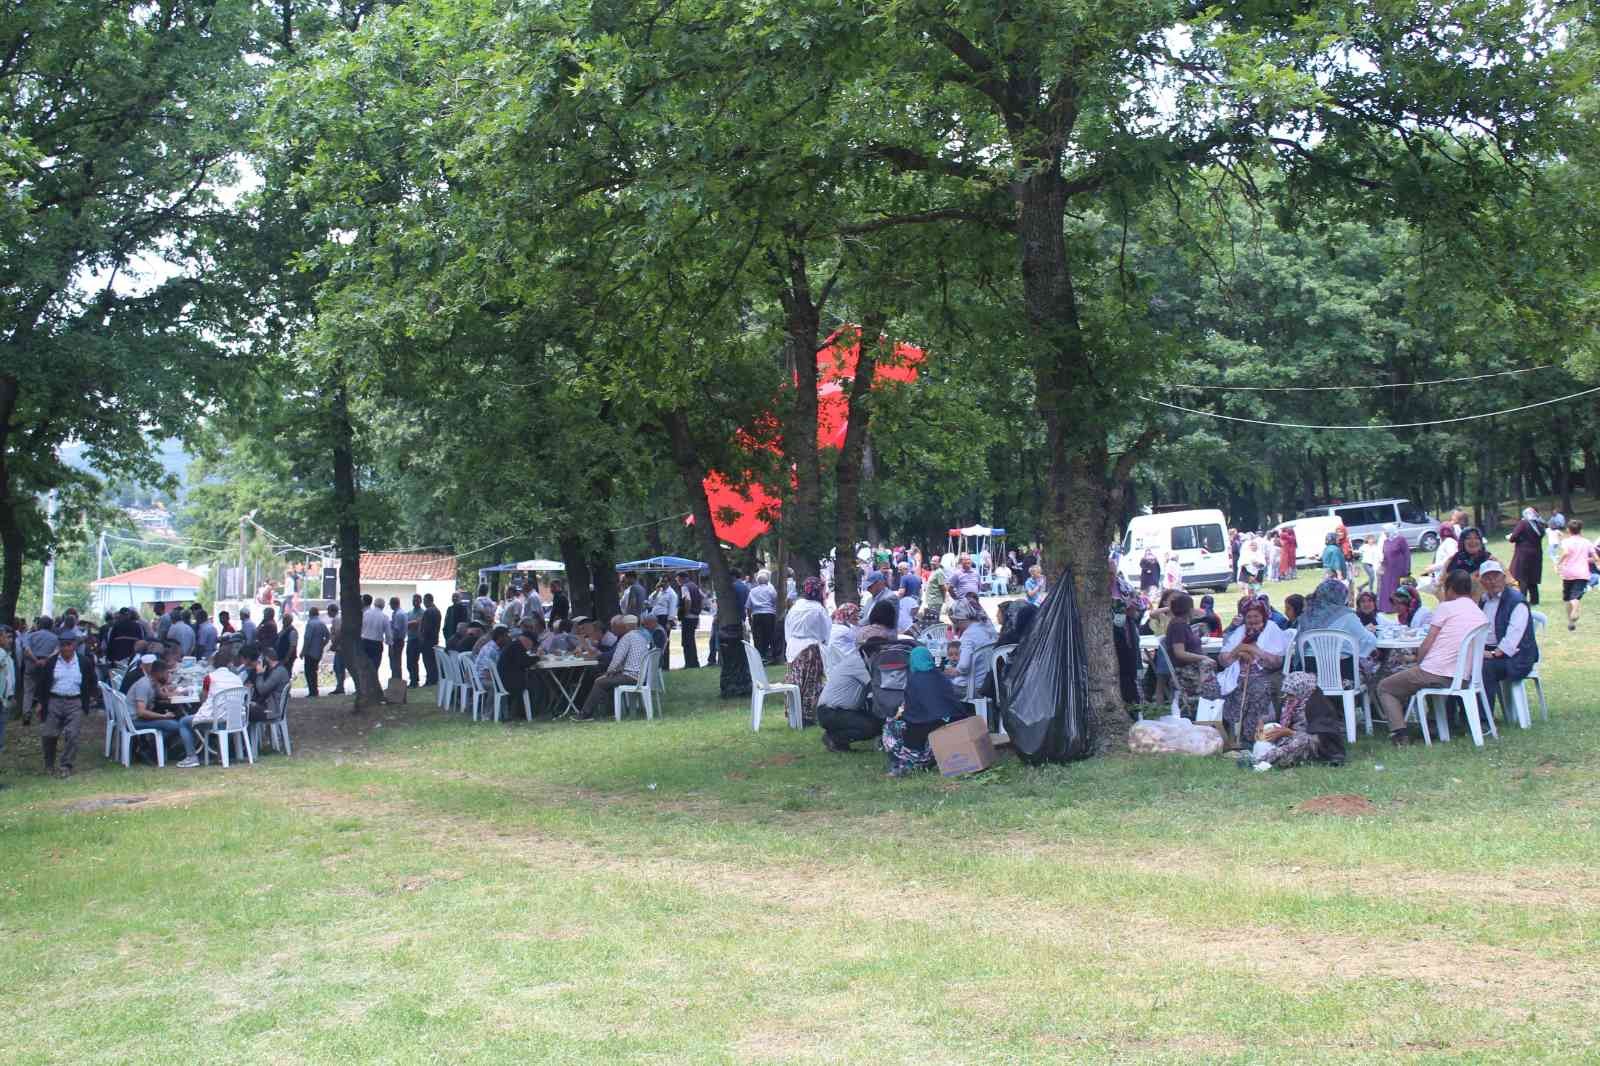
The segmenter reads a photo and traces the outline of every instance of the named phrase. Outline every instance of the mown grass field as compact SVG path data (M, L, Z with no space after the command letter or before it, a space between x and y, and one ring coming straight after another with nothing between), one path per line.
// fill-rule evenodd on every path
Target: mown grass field
M355 727L334 700L292 705L297 721L330 718L342 727L252 768L126 771L92 756L68 784L38 777L29 738L13 724L0 803L0 963L7 1063L485 1063L1590 1062L1600 1060L1600 845L1597 841L1596 616L1574 635L1557 624L1544 642L1551 720L1475 752L1468 741L1402 751L1362 738L1347 768L1247 774L1227 760L1114 758L1038 771L1010 761L973 780L886 780L878 754L832 755L772 712L761 735L749 732L747 705L716 700L714 670L671 674L665 716L654 722L479 725L414 704ZM1311 812L1299 805L1329 795L1355 795L1373 806L1362 815Z

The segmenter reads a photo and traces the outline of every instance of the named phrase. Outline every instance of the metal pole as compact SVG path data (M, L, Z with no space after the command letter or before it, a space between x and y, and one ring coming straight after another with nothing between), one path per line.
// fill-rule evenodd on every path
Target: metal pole
M45 565L43 581L43 613L54 619L55 572L55 559L53 551ZM54 519L57 511L58 497L56 490L51 490L47 497L46 512L47 521L53 536L54 528Z
M238 580L239 585L238 594L239 598L243 601L246 576L247 532L248 516L241 516L240 523L240 564Z

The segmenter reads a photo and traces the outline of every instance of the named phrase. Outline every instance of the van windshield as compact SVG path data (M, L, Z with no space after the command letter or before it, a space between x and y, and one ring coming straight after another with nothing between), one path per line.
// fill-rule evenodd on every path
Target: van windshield
M1223 552L1225 539L1223 528L1215 524L1175 526L1171 529L1171 549L1176 550L1202 548L1208 552L1219 553Z

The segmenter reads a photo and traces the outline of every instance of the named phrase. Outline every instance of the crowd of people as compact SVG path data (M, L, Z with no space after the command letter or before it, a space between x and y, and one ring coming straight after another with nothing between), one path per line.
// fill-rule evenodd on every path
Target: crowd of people
M1265 723L1283 724L1284 693L1297 634L1328 630L1348 636L1357 653L1347 674L1373 688L1395 744L1410 742L1405 709L1416 691L1448 685L1466 640L1480 625L1490 627L1482 671L1491 713L1503 682L1526 678L1540 656L1530 610L1536 606L1546 550L1555 557L1571 628L1577 627L1582 596L1600 577L1600 554L1578 520L1565 521L1546 549L1549 526L1530 507L1507 537L1513 549L1509 566L1493 556L1483 532L1458 511L1442 527L1433 561L1413 575L1411 548L1393 527L1367 545L1330 533L1319 561L1323 579L1309 596L1289 595L1277 611L1260 577L1273 573L1274 546L1292 560L1292 544L1243 538L1240 571L1246 590L1231 621L1224 627L1210 595L1197 601L1156 566L1141 566L1141 590L1117 578L1115 632L1125 701L1175 702L1191 717L1202 700L1222 700L1224 720L1238 745L1251 746ZM1383 625L1425 634L1417 648L1378 648L1378 632ZM1141 660L1139 636L1159 635L1164 653ZM1206 637L1223 639L1215 659L1202 650Z

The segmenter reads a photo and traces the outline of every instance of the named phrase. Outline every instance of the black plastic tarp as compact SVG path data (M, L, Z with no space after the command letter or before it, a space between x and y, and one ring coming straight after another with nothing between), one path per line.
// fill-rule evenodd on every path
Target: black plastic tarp
M1052 583L1045 603L1026 636L1006 665L1007 699L1003 714L1004 727L1021 758L1028 763L1065 762L1086 758L1091 751L1086 649L1070 568Z

